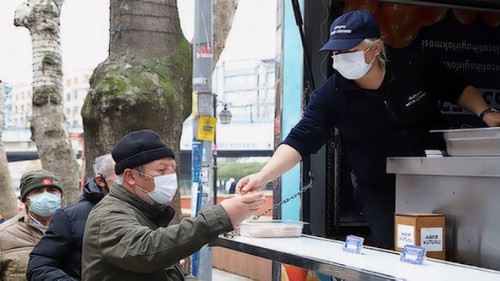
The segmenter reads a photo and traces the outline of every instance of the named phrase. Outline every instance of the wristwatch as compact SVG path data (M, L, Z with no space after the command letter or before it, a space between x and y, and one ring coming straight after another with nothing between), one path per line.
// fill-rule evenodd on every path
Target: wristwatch
M500 111L495 109L491 107L488 108L480 113L478 117L483 121L485 115L489 113L496 112L500 112Z

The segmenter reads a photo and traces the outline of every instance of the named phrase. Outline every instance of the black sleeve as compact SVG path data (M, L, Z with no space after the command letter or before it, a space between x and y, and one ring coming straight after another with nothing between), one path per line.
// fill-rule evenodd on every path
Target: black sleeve
M65 260L69 258L72 250L71 245L72 232L71 231L71 226L65 213L61 210L57 210L52 219L49 227L44 237L38 243L30 254L26 277L29 281L44 280L75 280L62 270L60 269Z

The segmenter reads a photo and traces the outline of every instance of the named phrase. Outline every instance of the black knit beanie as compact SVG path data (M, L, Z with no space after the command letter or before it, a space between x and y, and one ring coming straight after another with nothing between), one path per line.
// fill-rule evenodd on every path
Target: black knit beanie
M175 158L174 152L160 137L157 133L151 130L142 130L138 131L132 132L126 135L116 144L111 153L112 157L115 162L115 173L118 175L122 174L126 168L134 168L162 158Z

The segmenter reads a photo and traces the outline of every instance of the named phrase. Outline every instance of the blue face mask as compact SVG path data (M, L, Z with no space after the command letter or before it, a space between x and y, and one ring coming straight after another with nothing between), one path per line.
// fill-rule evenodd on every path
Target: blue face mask
M56 210L60 208L61 198L61 194L55 194L44 192L39 194L27 197L30 199L31 204L28 210L38 215L43 217L47 217L55 213Z

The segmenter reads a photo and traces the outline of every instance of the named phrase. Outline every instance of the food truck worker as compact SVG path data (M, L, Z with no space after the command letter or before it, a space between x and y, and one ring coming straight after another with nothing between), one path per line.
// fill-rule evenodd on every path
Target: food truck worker
M344 14L336 19L330 27L330 39L319 51L331 51L333 56L333 68L337 71L323 85L312 94L302 118L278 147L269 162L258 172L242 178L236 186L236 192L241 193L262 189L265 185L293 167L300 161L309 155L317 152L328 139L331 131L335 128L339 130L344 150L352 167L354 196L370 228L372 241L375 246L390 249L394 248L395 176L386 173L386 158L396 156L425 156L425 149L439 149L441 140L433 139L429 131L433 129L446 128L438 106L438 101L445 100L458 105L480 117L489 126L500 126L500 113L489 107L478 91L442 64L425 55L409 59L396 69L395 63L387 59L383 40L381 39L379 26L374 16L367 11L355 10Z

